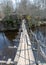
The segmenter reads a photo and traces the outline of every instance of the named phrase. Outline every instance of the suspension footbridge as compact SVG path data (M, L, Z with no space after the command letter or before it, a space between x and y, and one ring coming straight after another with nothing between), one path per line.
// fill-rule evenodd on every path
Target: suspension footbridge
M44 44L43 45L41 41L37 39L36 35L30 30L30 36L28 35L27 29L26 29L26 25L25 24L26 22L25 20L22 20L22 25L21 25L21 34L20 34L20 41L18 47L17 46L8 46L8 48L13 49L14 50L17 49L17 51L15 55L13 62L12 59L10 58L7 61L4 60L4 61L3 60L2 61L0 61L0 64L4 65L5 64L5 65L46 65L46 46ZM42 56L42 60L43 62L42 63L40 62L39 58L41 59ZM37 48L35 48L35 44ZM31 39L30 39L30 36L31 36ZM45 62L43 60L45 60ZM15 40L14 41L15 41ZM34 46L33 45L34 45ZM36 51L37 51L37 52ZM35 53L36 52L36 53Z

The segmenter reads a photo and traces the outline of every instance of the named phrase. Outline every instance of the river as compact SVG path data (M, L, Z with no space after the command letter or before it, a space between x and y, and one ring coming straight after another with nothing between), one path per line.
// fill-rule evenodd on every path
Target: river
M14 46L18 47L19 43L19 39L20 35L18 35L18 32L14 31L9 31L5 32L0 32L0 60L8 60L8 58L11 58L13 61L17 50L18 49L12 48L7 48L10 46Z

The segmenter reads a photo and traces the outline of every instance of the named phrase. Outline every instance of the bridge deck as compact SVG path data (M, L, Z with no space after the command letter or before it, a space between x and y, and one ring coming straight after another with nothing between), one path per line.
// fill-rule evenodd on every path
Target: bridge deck
M31 45L29 37L25 26L24 21L22 21L22 28L23 32L21 32L20 43L18 48L17 53L15 57L14 61L17 62L17 65L36 65L34 57L33 52L31 48ZM29 47L29 45L30 45L30 46Z

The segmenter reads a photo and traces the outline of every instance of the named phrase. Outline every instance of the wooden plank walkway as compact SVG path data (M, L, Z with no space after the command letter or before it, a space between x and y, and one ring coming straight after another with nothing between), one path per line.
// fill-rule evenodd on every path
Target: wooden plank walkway
M25 21L23 19L22 24L22 28L23 32L21 32L20 43L15 57L14 62L17 62L17 65L36 65L34 57L33 52L31 48L32 47L28 45L30 44L31 45L29 37L25 26L25 22L24 24ZM15 63L15 65L16 65L16 64Z

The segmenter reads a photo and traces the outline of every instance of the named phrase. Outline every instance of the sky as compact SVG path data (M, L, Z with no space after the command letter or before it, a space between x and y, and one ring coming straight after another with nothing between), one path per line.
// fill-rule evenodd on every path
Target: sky
M15 0L12 0L13 2L14 4L15 2ZM18 2L19 1L20 2L22 0L16 0ZM33 0L29 0L32 2L33 2Z
M13 4L15 4L15 0L12 0Z
M12 0L13 4L15 4L15 0ZM22 0L16 0L16 2L20 1L19 2ZM2 1L4 0L0 0L0 4ZM32 2L33 4L33 0L29 0Z
M16 3L18 3L18 1L21 2L21 0L11 0L13 3L13 7L16 8ZM34 4L34 0L30 0L31 3ZM0 4L2 1L4 0L0 0Z
M16 7L16 3L18 3L18 1L21 2L21 0L11 0L13 3L14 10ZM28 0L32 3L30 4L35 4L33 3L37 1L34 0ZM41 7L39 8L43 9L46 8L45 6L44 8L42 3L41 2ZM4 1L5 0L0 0L0 3Z
M12 0L13 4L15 4L15 0L13 0ZM19 1L20 2L22 0L16 0L17 2ZM33 4L33 0L29 0L32 2Z
M16 2L20 1L19 2L22 0L10 0L13 2L13 6L16 7ZM4 2L2 1L4 0L0 0L0 3Z
M16 0L12 0L14 8L16 8L16 3L18 3L18 1L20 2L21 0Z
M13 4L15 4L15 0L12 0ZM16 2L20 1L19 2L22 0L16 0Z
M13 3L14 10L16 7L16 3L18 3L18 1L21 2L21 0L11 0ZM34 0L28 0L33 4L34 2ZM0 0L0 3L4 1L2 0Z
M15 0L13 0L12 0L14 8L16 7L16 4L14 4L19 1L20 2L22 1L20 0L16 0L17 1L15 2ZM32 4L34 3L33 0L30 0Z

